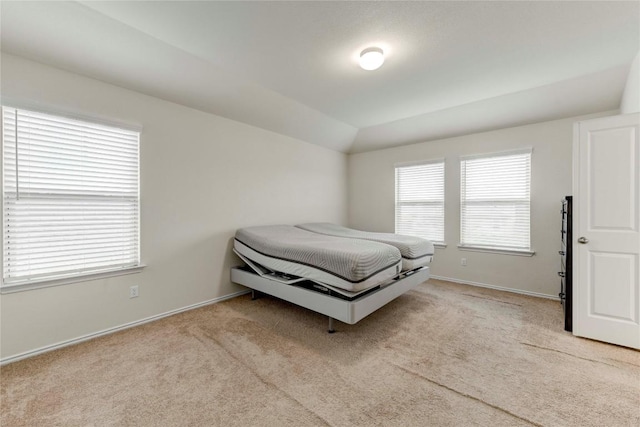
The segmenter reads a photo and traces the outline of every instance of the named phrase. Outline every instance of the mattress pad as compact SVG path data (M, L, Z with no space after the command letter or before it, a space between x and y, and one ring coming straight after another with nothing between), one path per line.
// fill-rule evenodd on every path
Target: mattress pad
M387 244L396 247L401 253L403 260L403 270L409 270L430 263L434 252L434 244L428 240L419 237L402 235L387 233L369 232L356 230L329 223L308 223L296 225L295 227L316 233L331 236L352 239L368 240Z
M234 249L242 255L270 269L284 273L307 278L351 291L358 291L381 283L397 275L400 271L402 260L400 252L396 247L374 241L338 238L308 231L296 227L284 225L246 227L236 231Z

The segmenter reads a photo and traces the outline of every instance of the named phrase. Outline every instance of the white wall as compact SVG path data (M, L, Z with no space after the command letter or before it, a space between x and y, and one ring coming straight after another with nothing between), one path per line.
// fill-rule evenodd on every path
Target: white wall
M349 155L349 226L359 229L386 232L394 232L394 209L395 185L394 164L409 161L445 158L445 239L448 247L437 250L432 265L432 274L457 280L513 289L534 294L557 297L560 285L558 276L561 220L560 215L561 199L572 191L572 126L580 117L427 142L365 153ZM537 253L531 257L464 251L459 250L460 184L459 156L504 151L521 147L532 147L532 178L531 231L532 247ZM463 267L460 262L461 257L467 258L467 266ZM585 117L617 114L615 111Z
M233 234L237 228L252 225L317 221L346 222L347 160L346 155L216 116L191 109L9 55L2 55L1 83L3 101L7 99L40 104L46 107L103 119L141 125L141 194L142 260L148 267L138 274L15 293L0 295L1 325L1 357L5 359L22 353L237 292L244 289L229 282L229 267L240 263L231 251ZM128 287L134 284L139 285L140 298L128 299Z
M620 108L621 114L625 114L637 112L640 112L640 51L636 56L631 66L622 98Z

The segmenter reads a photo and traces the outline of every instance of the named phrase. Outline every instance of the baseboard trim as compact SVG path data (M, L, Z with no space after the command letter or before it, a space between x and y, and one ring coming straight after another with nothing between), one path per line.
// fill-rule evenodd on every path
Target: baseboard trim
M540 293L517 289L504 287L482 283L453 278L445 277L441 276L431 275L430 277L434 279L452 282L462 284L486 288L503 291L520 294L542 298L554 300L558 301L560 300L558 296L551 295Z
M183 312L199 308L205 306L217 303L249 293L250 289L237 292L173 310L139 320L127 323L100 331L50 345L42 347L15 355L0 359L0 366L28 358L93 339L144 324L148 323Z

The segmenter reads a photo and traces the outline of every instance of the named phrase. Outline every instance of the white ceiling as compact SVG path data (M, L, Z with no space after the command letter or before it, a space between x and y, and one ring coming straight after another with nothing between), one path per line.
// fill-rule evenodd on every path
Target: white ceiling
M88 1L84 2L1 2L1 50L151 95L345 152L356 152L618 108L631 61L640 49L640 2L189 2ZM368 73L357 66L358 51L373 44L384 48L388 58L381 69Z

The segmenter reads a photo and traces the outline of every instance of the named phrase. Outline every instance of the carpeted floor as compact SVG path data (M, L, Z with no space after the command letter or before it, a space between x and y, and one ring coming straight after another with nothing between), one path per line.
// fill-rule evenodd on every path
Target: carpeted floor
M1 426L406 426L640 426L640 352L574 337L562 330L562 311L558 302L431 280L355 325L337 324L337 334L326 334L326 317L269 297L251 301L248 295L2 367L1 374Z

